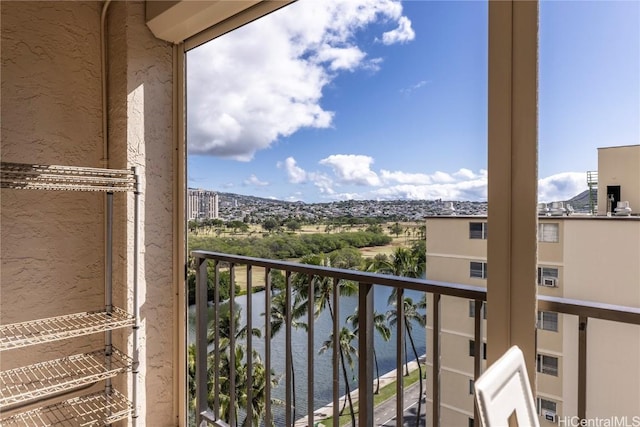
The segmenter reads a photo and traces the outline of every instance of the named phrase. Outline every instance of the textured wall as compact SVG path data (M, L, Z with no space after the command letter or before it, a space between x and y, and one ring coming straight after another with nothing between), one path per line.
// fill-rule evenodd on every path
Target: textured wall
M99 29L100 9L97 3L60 3L2 2L2 52L1 152L3 161L92 166L100 166L102 153L101 134ZM104 307L103 195L97 194L1 190L1 245L2 267L0 275L0 320L3 324ZM67 341L3 353L1 359L2 369L93 347L99 348L101 336L88 339Z
M140 270L140 328L139 425L176 425L173 411L173 342L172 195L172 47L154 38L144 24L144 4L140 2L112 2L108 15L109 65L110 166L117 168L138 166L142 177ZM94 166L102 166L101 88L100 77L100 17L102 2L2 2L2 125L1 151L3 161ZM104 307L104 196L99 194L34 192L2 190L0 317L2 324ZM114 304L131 309L133 278L133 197L116 194L114 233ZM102 347L103 334L3 353L0 362L3 369L78 351ZM132 346L131 330L122 330L114 335L116 344L125 349ZM131 389L131 379L126 379L117 385Z
M142 180L141 210L141 251L139 260L140 352L140 367L139 390L147 397L139 402L141 425L173 425L173 347L174 343L172 237L173 158L172 99L172 49L170 45L154 38L144 23L144 6L142 2L113 2L109 11L109 48L110 66L109 70L110 138L110 160L114 167L138 167ZM126 306L131 306L131 289L133 282L133 225L130 221L126 230L119 228L116 232L117 258L126 261L118 265L116 280L124 285L117 296ZM133 218L133 204L118 206L118 211L126 212L129 218ZM131 337L126 335L127 343L131 345Z

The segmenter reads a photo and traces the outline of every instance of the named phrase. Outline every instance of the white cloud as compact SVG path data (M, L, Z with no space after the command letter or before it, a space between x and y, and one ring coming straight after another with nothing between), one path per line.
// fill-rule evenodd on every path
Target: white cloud
M333 200L371 199L384 200L406 199L411 200L432 200L436 199L451 200L487 201L488 170L484 169L476 171L466 168L462 168L453 173L437 171L430 174L399 171L391 171L383 169L378 173L372 169L374 158L364 155L355 155L335 154L322 159L319 163L332 169L333 177L321 172L308 172L299 167L293 157L289 157L283 162L279 162L277 166L285 169L291 183L311 182L317 188L322 198ZM584 172L566 172L539 179L538 186L540 202L546 202L567 200L579 194L587 188ZM244 183L261 186L266 185L253 175ZM300 200L301 194L297 193L296 197L289 197L290 200ZM363 191L353 192L356 186Z
M451 175L445 172L440 171L436 171L435 173L431 175L431 177L434 183L451 183L456 181L456 179Z
M423 80L407 88L400 89L400 92L405 95L408 95L412 93L412 92L421 88L427 84L427 80Z
M367 198L366 196L360 193L336 193L324 198L326 199L338 201L349 200L366 200Z
M372 23L390 23L398 28L383 35L384 44L409 41L410 20L402 16L402 4L397 0L329 0L322 1L298 2L191 51L188 55L188 142L190 152L213 155L247 161L251 159L256 151L268 147L279 138L289 136L301 128L326 128L331 126L334 113L321 107L322 91L341 72L361 69L376 70L381 64L380 58L370 58L356 43L355 35Z
M336 194L333 188L334 184L333 180L328 176L324 174L320 173L310 173L309 178L313 183L319 190L321 194L330 195Z
M564 172L540 179L538 183L538 201L543 202L562 201L567 200L577 195L587 189L586 176L584 172Z
M470 169L460 169L460 170L452 174L440 171L437 171L432 174L414 173L408 173L400 171L395 171L381 170L381 178L387 183L391 183L395 182L399 184L424 185L443 183L453 183L462 180L469 180L476 179L482 176L481 174L476 175Z
M386 182L396 182L400 184L416 184L421 185L430 184L432 181L430 176L426 174L418 173L409 173L398 171L389 171L384 169L380 171L381 178Z
M327 45L322 47L317 53L316 58L320 63L328 63L329 69L333 71L340 70L353 70L358 67L365 57L367 55L357 47L354 46L345 48L331 46Z
M438 172L431 174L415 174L399 172L380 171L385 184L383 187L372 189L371 194L373 198L386 199L409 199L413 200L422 199L466 200L475 201L483 201L487 200L488 173L486 169L482 169L477 172L463 168L454 173ZM546 202L567 200L579 194L587 189L584 173L565 172L553 175L539 180L538 184L539 202Z
M258 186L268 186L269 182L259 180L255 174L252 174L249 178L243 181L243 184L249 186L249 185Z
M295 184L302 183L306 181L307 177L307 173L301 168L296 164L296 160L292 157L288 157L284 163L280 162L279 161L277 165L279 168L284 167L288 177L288 182Z
M381 182L376 172L372 171L370 168L374 161L373 157L362 155L345 155L340 154L336 155L332 155L320 161L320 165L325 165L331 167L334 173L339 180L341 184L350 184L361 185L378 186Z
M474 179L478 177L474 172L470 170L465 168L461 168L456 172L452 175L456 178L463 179ZM485 173L486 175L486 170Z
M487 197L487 181L485 176L477 179L446 183L418 184L404 184L392 185L377 189L372 192L375 198L388 200L397 199L422 200L432 200L436 199L453 200L486 201Z
M395 29L384 33L382 40L383 44L388 45L398 43L402 43L410 41L415 38L415 33L411 26L411 22L407 17L401 16L398 21L398 27Z

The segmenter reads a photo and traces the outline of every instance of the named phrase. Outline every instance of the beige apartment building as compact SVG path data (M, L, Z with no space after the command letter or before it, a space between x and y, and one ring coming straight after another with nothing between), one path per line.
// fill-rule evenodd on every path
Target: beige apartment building
M538 227L538 249L537 294L627 306L640 307L640 176L640 145L599 149L598 215L540 216ZM630 421L640 409L640 331L637 327L596 320L588 322L587 396L588 418L627 417ZM578 317L538 311L537 324L537 367L528 366L537 371L537 405L542 425L557 425L577 414L578 352ZM443 296L441 302L441 380L442 424L449 426L472 425L474 413L473 398L474 301ZM427 279L485 287L491 276L487 262L487 240L489 233L486 216L443 216L427 218ZM616 215L615 208L607 214L606 193L612 194L616 202L630 201L631 215ZM431 383L428 375L427 400L431 399ZM432 354L428 354L428 364L432 364ZM608 366L604 370L595 366Z
M187 191L187 220L206 219L215 219L219 217L219 194L213 191L201 189L193 189L189 188Z

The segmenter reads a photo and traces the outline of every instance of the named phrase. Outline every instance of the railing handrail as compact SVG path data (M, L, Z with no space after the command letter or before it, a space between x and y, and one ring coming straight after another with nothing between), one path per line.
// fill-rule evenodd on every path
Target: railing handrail
M616 305L590 301L542 295L538 295L538 309L542 311L548 311L566 314L630 324L640 325L640 308Z
M243 265L248 264L272 269L283 270L306 274L319 275L366 284L371 284L400 287L404 289L408 289L475 300L486 301L488 291L483 287L431 280L397 276L331 267L306 264L288 261L275 260L200 250L195 250L190 253L197 258L213 259L219 261ZM640 308L567 298L538 295L538 308L542 311L549 311L623 323L640 325Z
M453 283L376 273L307 264L288 261L272 260L245 256L198 250L194 250L190 253L196 258L211 259L241 265L246 264L278 270L284 270L306 274L316 275L357 282L361 284L383 285L431 293L477 300L486 301L486 289L482 287Z

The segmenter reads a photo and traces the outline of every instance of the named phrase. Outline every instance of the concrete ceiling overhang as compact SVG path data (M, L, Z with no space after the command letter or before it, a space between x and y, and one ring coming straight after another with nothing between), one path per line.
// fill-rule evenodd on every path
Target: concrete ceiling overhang
M176 44L189 41L187 49L194 47L274 11L292 2L291 0L199 0L160 1L146 0L146 21L148 26L157 38Z

